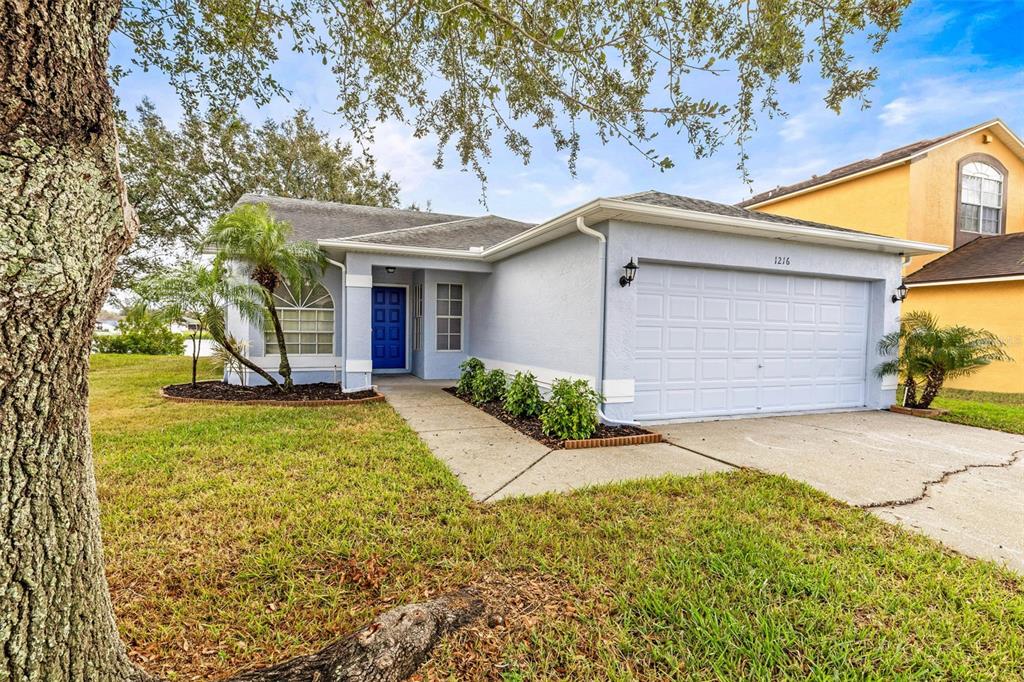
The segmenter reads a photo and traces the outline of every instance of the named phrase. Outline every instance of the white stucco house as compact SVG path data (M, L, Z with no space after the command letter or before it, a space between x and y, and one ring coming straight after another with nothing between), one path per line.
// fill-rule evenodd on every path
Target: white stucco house
M426 379L454 379L464 359L477 356L490 368L532 371L543 385L561 377L586 378L606 396L602 415L611 420L657 421L805 411L887 407L895 398L896 378L875 378L877 340L898 325L899 301L894 299L904 257L945 251L943 247L745 210L729 205L651 191L617 197L599 198L535 226L491 215L475 217L246 195L239 203L266 203L277 218L291 222L296 239L316 240L330 262L320 282L299 292L278 291L295 381L336 381L353 390L372 384L374 374L407 373ZM246 343L251 359L272 372L278 365L275 337L229 313L230 332Z

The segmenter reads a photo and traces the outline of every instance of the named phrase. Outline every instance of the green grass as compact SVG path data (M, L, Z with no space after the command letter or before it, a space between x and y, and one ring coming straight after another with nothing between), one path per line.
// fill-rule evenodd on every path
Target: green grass
M1024 434L1024 393L1004 393L973 391L944 388L930 407L949 411L948 413L934 418L938 420L992 429L1018 434ZM898 392L897 399L902 400L902 387Z
M687 478L672 477L479 506L386 403L328 408L216 406L164 402L156 393L160 385L187 380L188 359L98 356L93 361L91 412L109 579L123 633L143 666L174 679L215 678L235 669L310 651L392 605L467 585L478 585L495 605L512 605L503 627L474 629L443 645L426 671L430 679L902 679L1019 679L1024 668L1024 580L993 564L965 558L787 479L746 472Z

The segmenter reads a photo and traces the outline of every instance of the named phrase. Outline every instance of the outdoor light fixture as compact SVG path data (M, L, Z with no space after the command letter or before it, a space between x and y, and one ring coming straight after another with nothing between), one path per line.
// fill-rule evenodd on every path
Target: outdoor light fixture
M624 274L620 277L619 282L620 286L623 287L629 286L634 280L638 266L631 257L629 262L623 268Z
M388 274L394 274L396 271L396 267L390 266L389 266L385 268L385 269Z
M893 303L901 302L906 299L908 292L908 288L902 281L901 284L897 287L896 292L892 295L891 299Z

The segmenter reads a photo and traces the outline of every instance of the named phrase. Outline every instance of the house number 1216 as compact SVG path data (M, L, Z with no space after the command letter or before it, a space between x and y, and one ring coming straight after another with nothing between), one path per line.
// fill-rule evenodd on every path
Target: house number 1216
M779 265L790 265L790 256L774 256L774 264Z

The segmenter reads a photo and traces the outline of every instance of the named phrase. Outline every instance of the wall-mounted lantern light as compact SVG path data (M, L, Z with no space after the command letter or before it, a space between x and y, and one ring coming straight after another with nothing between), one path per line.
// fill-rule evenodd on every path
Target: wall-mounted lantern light
M619 278L619 283L621 287L629 286L634 280L638 266L631 257L629 262L623 268L623 275Z
M893 303L901 302L906 299L908 292L908 288L902 281L901 284L897 287L896 292L892 295L891 299Z
M388 274L394 274L396 271L396 267L391 266L387 266L385 269Z

